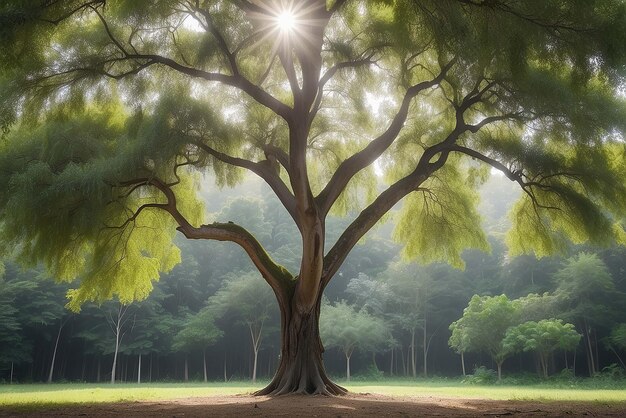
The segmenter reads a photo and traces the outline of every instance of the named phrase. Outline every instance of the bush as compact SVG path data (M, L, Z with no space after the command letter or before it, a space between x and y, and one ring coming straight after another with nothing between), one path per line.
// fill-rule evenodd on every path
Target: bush
M496 370L488 369L482 365L474 370L474 372L472 375L468 375L463 381L464 383L480 385L484 385L495 384L497 381L497 374Z
M625 377L624 370L621 366L613 362L612 364L603 368L600 374L595 376L597 377L605 379L619 380Z
M351 380L358 381L380 381L385 379L384 372L379 370L376 366L372 364L366 369L353 376Z

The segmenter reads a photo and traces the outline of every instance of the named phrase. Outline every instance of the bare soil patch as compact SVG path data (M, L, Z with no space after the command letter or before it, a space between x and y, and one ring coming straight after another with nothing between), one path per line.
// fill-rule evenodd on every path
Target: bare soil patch
M0 417L135 417L174 417L178 418L199 417L357 417L406 417L427 416L486 417L513 416L519 417L570 416L604 416L626 417L626 403L609 404L599 403L499 401L490 400L431 397L394 397L372 394L351 394L343 397L309 396L292 395L273 398L244 395L178 399L174 400L107 404L76 405L50 408L35 411L11 410L0 410Z

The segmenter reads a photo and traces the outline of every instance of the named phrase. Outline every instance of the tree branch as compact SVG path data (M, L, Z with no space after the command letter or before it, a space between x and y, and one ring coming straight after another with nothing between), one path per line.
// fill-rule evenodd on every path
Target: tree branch
M549 191L550 187L540 182L532 181L528 182L523 179L523 174L521 170L513 171L500 162L477 151L466 147L455 144L450 147L450 151L459 152L481 161L500 171L510 180L519 184L521 188L530 198L535 208L558 210L560 209L556 207L542 205L538 202L537 198L531 189L534 187Z
M282 266L274 262L256 238L244 228L231 222L225 223L215 223L198 227L193 227L178 210L176 197L171 187L157 178L142 178L120 183L122 187L137 184L144 184L156 187L165 197L168 203L143 205L140 209L151 207L167 211L171 215L178 225L177 229L188 239L205 239L221 241L229 241L237 244L244 249L255 266L274 291L278 298L286 298L288 293L293 291L293 276ZM140 214L136 212L134 219Z
M437 85L442 81L449 70L454 64L456 60L452 60L445 66L441 70L440 74L432 80L419 83L409 88L406 92L399 110L386 131L378 137L370 142L364 149L358 152L342 162L326 186L316 198L321 213L325 216L351 179L360 171L374 162L395 141L405 122L407 117L410 104L413 98L422 91Z
M228 155L224 153L220 152L201 142L195 141L192 144L222 162L234 166L246 169L253 172L261 178L270 186L285 208L297 224L300 226L296 214L295 201L294 197L272 166L261 162L256 162Z

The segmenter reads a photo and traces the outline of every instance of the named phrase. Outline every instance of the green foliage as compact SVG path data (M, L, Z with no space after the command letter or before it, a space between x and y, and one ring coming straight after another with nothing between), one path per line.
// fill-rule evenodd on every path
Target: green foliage
M463 267L464 263L461 257L462 251L467 248L488 249L488 244L484 233L480 227L481 223L479 215L475 207L478 197L464 181L461 173L452 167L446 166L439 175L431 179L417 191L408 197L404 205L394 232L394 239L405 244L403 255L409 258L417 258L426 263L446 260L456 267Z
M464 383L475 385L490 385L496 383L498 376L496 370L488 369L484 366L480 366L475 369L472 375L468 375L464 380Z
M616 326L611 332L609 339L609 343L621 349L626 351L626 324L623 323Z
M323 343L328 347L337 347L349 358L355 350L376 352L384 350L391 339L387 326L383 320L375 317L363 310L357 310L342 300L333 305L327 304L322 307L320 318L320 332Z
M218 341L223 336L223 332L215 325L214 321L213 314L210 310L205 308L195 315L189 316L182 328L176 335L173 342L172 349L176 351L189 351L195 349L204 349Z
M565 261L563 266L554 276L558 285L555 294L561 305L561 310L563 318L569 321L584 322L592 326L610 326L620 315L620 301L624 301L624 295L616 291L613 279L604 263L597 255L589 253L581 253Z
M502 343L506 350L513 353L523 351L525 352L532 351L537 353L540 359L544 377L547 377L547 368L549 357L555 350L560 349L567 351L575 350L582 336L576 332L574 325L565 323L561 320L553 319L544 319L537 322L533 321L528 321L508 329Z
M514 324L516 309L515 305L504 295L492 297L474 295L465 309L461 318L450 325L452 336L449 343L457 352L474 351L481 351L489 354L496 363L500 364L513 353L502 343L508 328Z

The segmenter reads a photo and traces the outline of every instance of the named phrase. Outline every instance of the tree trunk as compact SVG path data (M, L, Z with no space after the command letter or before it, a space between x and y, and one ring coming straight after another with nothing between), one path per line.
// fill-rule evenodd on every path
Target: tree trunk
M224 357L223 370L224 378L224 382L226 382L228 381L227 376L227 368L226 357L226 353L225 351Z
M138 362L138 368L137 379L137 383L140 384L141 382L141 369L142 359L142 355L143 354L139 353Z
M257 373L258 353L258 348L255 347L253 350L253 362L252 379L252 383L255 384L256 382Z
M416 372L415 350L415 329L413 329L411 335L411 348L410 352L411 358L411 365L412 377L415 379L417 377Z
M430 341L427 342L427 325L426 314L424 317L423 338L423 377L426 378L428 377L427 360L428 350Z
M113 384L115 383L116 375L117 362L119 347L119 329L116 335L116 339L114 355L112 367L111 372L111 382L109 383Z
M207 381L207 373L206 354L206 349L203 349L203 379L206 384Z
M63 326L63 320L61 320L60 326L58 331L56 340L53 352L52 360L48 377L47 383L51 383L52 381L53 374L55 363L57 350L60 337Z
M460 354L461 356L462 371L464 378L466 375L466 371L464 357L464 353L462 350Z
M257 392L256 395L278 395L292 393L338 395L348 393L345 389L335 384L327 377L322 360L323 346L319 334L319 319L321 300L321 291L311 312L305 313L300 313L291 302L278 298L281 315L281 354L279 366L273 379L267 387Z
M586 347L589 373L590 377L593 377L597 371L594 359L593 348L592 350L590 331L585 318L584 325L584 333L585 331L584 337L586 341Z
M613 347L609 347L610 349L615 355L620 363L620 364L625 371L626 369L626 365L622 359L619 355L615 350Z
M394 357L394 350L392 347L390 357L391 357L390 362L390 376L393 376Z
M189 355L185 354L184 363L184 381L187 382L188 382L189 378L188 369L188 356Z
M10 377L10 384L12 384L13 380L14 364L14 362L11 362Z
M501 376L502 362L497 362L497 368L498 382L502 381L501 380Z
M346 358L346 381L349 382L350 382L350 361L351 355L346 354L345 356Z

